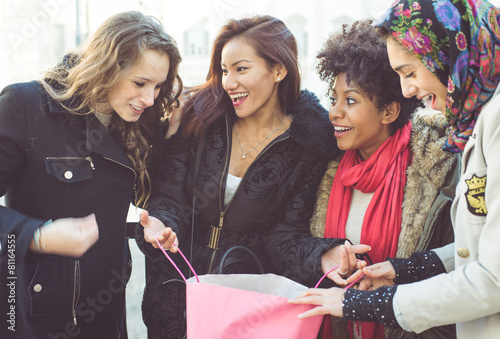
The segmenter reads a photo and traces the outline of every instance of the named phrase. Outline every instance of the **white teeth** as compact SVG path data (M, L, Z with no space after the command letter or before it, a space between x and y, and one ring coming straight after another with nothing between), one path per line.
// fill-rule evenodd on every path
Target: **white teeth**
M422 98L422 101L426 107L430 107L430 106L432 103L434 97L433 94L430 94Z
M141 111L142 109L143 108L130 104L131 107L138 111Z
M231 94L230 96L233 101L236 101L236 99L248 96L250 94L248 93L239 93L237 94Z
M335 131L337 132L341 132L346 131L351 129L353 128L344 127L334 126Z

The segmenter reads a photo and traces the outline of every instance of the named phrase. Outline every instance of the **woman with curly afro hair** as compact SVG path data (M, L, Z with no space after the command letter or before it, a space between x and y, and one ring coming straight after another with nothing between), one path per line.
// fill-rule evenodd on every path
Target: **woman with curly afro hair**
M369 259L374 263L384 261L386 257L409 257L414 251L421 251L452 242L453 231L449 217L454 187L458 178L456 155L445 151L441 148L447 138L441 115L433 111L423 110L413 113L423 104L418 98L406 98L402 95L398 75L393 71L389 62L385 41L380 39L369 21L359 21L349 27L345 24L340 32L329 37L318 57L319 61L318 69L321 79L328 82L331 101L329 117L334 127L338 146L345 153L338 159L331 161L318 190L318 199L311 223L311 233L318 237L348 239L340 250L345 259L336 272L346 285L361 275L361 270L353 274L357 268L364 266L365 262L357 263L351 244L365 244L370 246ZM347 326L336 319L326 317L321 332L321 338L341 337L368 338L384 338L383 326L373 323L349 322ZM453 336L454 328L448 328L449 333Z

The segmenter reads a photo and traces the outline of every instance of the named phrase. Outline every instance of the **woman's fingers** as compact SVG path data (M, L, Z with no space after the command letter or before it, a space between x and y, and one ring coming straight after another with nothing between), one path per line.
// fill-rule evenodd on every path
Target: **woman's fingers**
M353 245L354 253L358 254L362 254L370 251L371 249L372 248L368 245L362 244L358 244L360 245Z
M361 290L368 290L373 289L373 279L369 277L366 276L361 280L360 281L358 289Z
M387 262L378 263L374 265L368 266L363 269L363 271L366 275L372 279L372 285L371 287L375 289L382 286L389 286L394 285L394 279L396 278L396 274L392 265L389 261L385 261Z
M328 272L328 278L335 282L337 284L342 286L348 284L347 278L354 272L366 266L366 261L359 261L356 257L357 254L365 253L371 249L371 247L367 245L351 245L349 241L345 241L344 245L337 246L327 251L322 257L321 266L324 273ZM334 270L333 268L337 266Z
M145 209L140 213L139 218L140 223L144 228L144 237L147 242L151 243L154 248L159 248L157 241L158 240L166 250L170 248L176 239L176 235L170 227L165 227L163 223L158 219L149 215L149 214Z
M149 225L149 214L147 210L143 210L139 215L139 219L140 223L143 227L148 227L148 228L152 227Z
M355 282L360 279L363 275L364 274L362 269L358 269L350 276L346 279L346 284L350 284Z
M315 305L319 306L298 315L299 318L303 318L325 314L330 314L336 316L342 316L342 302L345 291L339 288L319 289L313 288L315 289L310 289L298 297L287 301L292 304L304 304Z
M392 265L389 261L385 261L385 262L378 263L370 266L365 267L363 270L367 276L374 278L385 278L394 279L396 274Z
M177 241L176 243L177 238L176 233L170 228L166 228L166 229L159 233L158 234L158 238L162 238L163 240L158 239L162 245L163 248L171 251L172 252L176 252L178 251L177 246Z
M338 268L337 269L337 273L342 277L348 275L350 268L349 259L345 244L340 246L340 263Z

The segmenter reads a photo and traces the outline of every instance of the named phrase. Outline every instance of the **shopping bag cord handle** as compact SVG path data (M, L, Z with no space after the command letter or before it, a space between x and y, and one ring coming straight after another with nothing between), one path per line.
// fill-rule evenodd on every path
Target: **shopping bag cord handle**
M159 247L170 262L179 273L185 282L187 282L187 280L184 275L179 268L167 253L160 242L159 242L158 238L161 233L162 232L158 232L156 236L156 241ZM197 274L192 266L180 249L176 244L171 245L177 247L178 251L189 267L194 274L198 283L200 282Z
M339 267L341 265L338 265L336 266L323 275L323 276L318 282L315 286L315 288L319 288L318 287L323 280L327 277L327 275ZM346 289L346 290L353 286L356 283L364 276L364 273L362 273L360 277L353 282L344 288ZM358 261L360 261L359 258Z
M187 280L182 272L179 268L167 253L160 242L159 242L158 238L161 233L162 232L158 232L156 236L156 241L159 247L164 254L181 276L186 283ZM198 283L199 283L199 279L197 274L192 266L178 246L174 244L171 245L177 247L179 253L188 265L191 270L195 276ZM315 288L319 288L318 287L323 280L327 277L327 275L339 267L341 265L337 265L322 276L322 277L315 286ZM346 289L350 288L352 286L360 280L364 275L364 273L362 273L360 277L353 282L344 288Z

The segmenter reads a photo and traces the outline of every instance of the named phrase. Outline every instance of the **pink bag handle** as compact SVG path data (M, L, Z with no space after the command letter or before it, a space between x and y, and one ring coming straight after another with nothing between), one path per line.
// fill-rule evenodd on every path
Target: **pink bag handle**
M160 242L159 243L158 236L159 236L161 232L159 232L156 236L156 241L159 247L170 262L179 273L185 282L187 281L187 280L184 275L175 263L167 253ZM174 243L173 246L176 246L180 254L187 264L195 276L198 283L199 283L199 279L197 274L192 266L180 249ZM327 277L327 275L339 267L341 265L337 265L325 274L323 276L318 282L315 286L315 288L319 288L318 287L323 280ZM363 272L362 275L356 280L344 288L347 289L354 285L357 282L364 276Z
M323 276L318 282L315 286L314 288L318 288L318 287L323 280L327 277L327 275L339 267L341 265L338 265L336 266L323 275ZM347 289L346 290L349 288L359 281L364 275L364 273L362 273L360 277L350 284L343 289ZM359 258L358 261L360 261Z
M179 273L185 282L187 282L187 280L184 275L175 263L170 257L165 250L160 242L159 243L158 236L159 236L161 232L158 232L156 236L156 241L159 247L170 262ZM199 279L197 274L194 269L190 263L179 248L174 244L172 246L176 246L179 252L191 270L194 274L198 283L199 283Z

